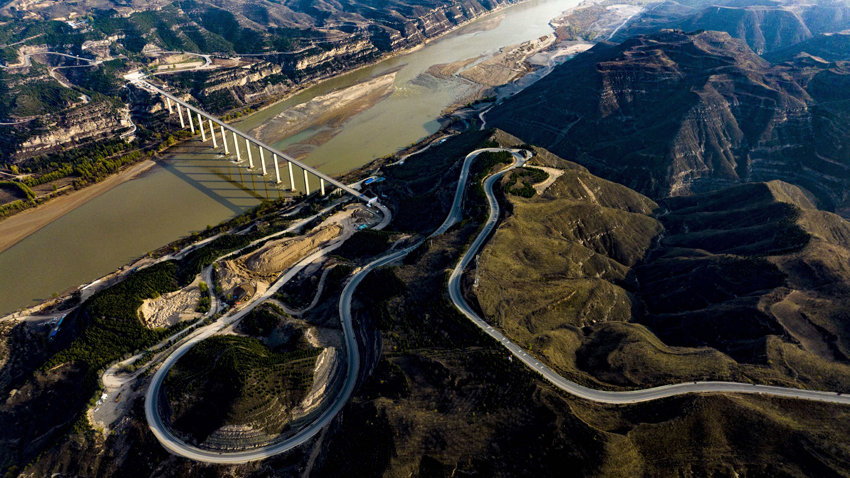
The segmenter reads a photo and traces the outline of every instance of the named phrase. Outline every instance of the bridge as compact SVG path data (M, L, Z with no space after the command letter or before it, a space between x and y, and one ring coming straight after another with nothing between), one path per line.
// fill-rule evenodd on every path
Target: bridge
M285 161L288 173L290 189L296 191L294 165L301 170L305 187L305 194L311 194L310 177L315 176L319 181L318 190L322 196L326 194L326 185L331 185L365 203L370 206L376 203L377 198L371 198L347 185L295 159L257 139L236 129L219 119L177 98L171 94L145 80L143 75L136 73L124 77L133 85L163 97L170 115L174 113L175 106L180 120L181 128L185 129L187 121L192 134L196 134L196 124L193 115L197 118L197 127L200 131L202 141L205 143L209 140L213 149L218 149L217 135L220 137L225 154L230 154L230 146L234 149L237 161L242 160L242 149L239 144L241 139L249 163L248 168L254 170L254 157L252 147L256 149L263 176L268 174L266 160L267 154L271 156L277 185L281 183L281 173L280 160ZM204 126L205 120L208 126ZM183 111L185 110L185 121Z

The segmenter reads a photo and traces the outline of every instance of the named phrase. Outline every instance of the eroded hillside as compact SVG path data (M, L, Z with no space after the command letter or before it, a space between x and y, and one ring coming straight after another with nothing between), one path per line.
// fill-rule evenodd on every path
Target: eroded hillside
M585 166L595 174L626 185L654 199L720 189L740 182L781 180L804 187L816 195L819 207L845 214L848 203L847 191L850 117L846 102L836 96L836 90L850 76L844 63L808 62L773 67L742 43L724 33L710 32L689 35L678 31L663 31L651 35L634 37L618 45L602 43L555 69L551 74L487 114L488 123Z
M542 194L525 198L506 192L508 215L481 256L470 293L493 323L566 376L598 386L632 387L699 379L762 381L825 389L848 390L849 333L842 315L850 280L846 266L850 247L850 224L837 215L817 210L806 191L779 181L741 185L719 192L664 200L657 204L627 188L593 176L585 169L542 152L536 164L564 171ZM509 184L517 173L507 174L502 183Z

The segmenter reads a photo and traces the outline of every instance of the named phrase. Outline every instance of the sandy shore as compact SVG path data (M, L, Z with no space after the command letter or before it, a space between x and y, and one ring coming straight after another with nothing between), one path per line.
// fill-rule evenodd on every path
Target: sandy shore
M149 159L101 182L78 191L56 198L36 208L27 210L0 221L0 253L1 253L45 226L118 185L133 178L152 167L155 163ZM333 75L300 85L284 97L261 107L257 112L267 109L317 84L387 60L391 58L410 54L442 38L462 32L471 23L479 22L474 31L482 31L494 28L503 20L505 13L498 14L504 9L523 3L524 0L515 4L499 7L480 17L465 22L442 34L427 40L413 47L386 55L379 59ZM360 98L362 102L354 108L342 108L350 110L335 118L314 118L325 116L314 109L305 116L314 116L313 127L325 120L333 124L342 122L349 117L351 110L367 109L382 99L389 92L385 91L377 94L372 88L365 88L372 91L368 98ZM328 131L319 131L313 138L291 147L296 156L304 156L314 147L332 138L335 133L331 127ZM474 62L476 58L456 63ZM354 85L354 91L358 90L363 85ZM300 154L296 151L299 147L305 149ZM451 64L452 69L459 65ZM569 13L573 8L563 14ZM459 68L464 68L468 63Z
M145 160L100 182L63 196L51 200L40 206L16 214L0 222L0 252L3 252L30 235L89 201L101 195L115 187L135 177L154 166L155 162L151 160Z
M325 127L337 130L351 117L367 110L390 95L394 90L393 84L397 71L353 85L347 88L316 97L308 101L285 110L264 123L250 130L249 134L268 143L272 143L282 138L286 138L311 128ZM325 134L325 142L334 136Z

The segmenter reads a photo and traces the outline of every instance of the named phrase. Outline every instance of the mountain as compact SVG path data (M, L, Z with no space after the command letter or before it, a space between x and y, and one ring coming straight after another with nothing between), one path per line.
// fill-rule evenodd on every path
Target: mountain
M850 3L844 0L810 4L794 0L777 1L773 0L758 1L752 0L708 2L697 0L680 2L667 1L645 9L622 27L611 40L620 42L634 35L654 33L660 29L681 29L688 32L702 30L721 31L745 42L759 55L789 47L819 34L837 32L850 28Z
M736 38L743 40L758 54L789 46L811 38L812 34L799 15L789 9L763 6L736 8L717 6L712 6L680 23L676 26L686 31L708 30L725 32Z
M654 201L630 189L595 176L582 167L539 150L530 164L558 177L549 187L529 198L519 197L512 186L526 174L522 168L502 179L507 215L481 254L468 295L476 300L485 317L564 375L599 386L635 387L698 379L791 381L819 388L849 389L850 381L841 375L850 371L850 331L844 315L850 290L850 223L834 214L817 210L803 190L781 181L740 185L716 192Z
M711 32L688 34L678 31L664 30L655 34L633 37L620 44L602 43L556 68L548 76L488 112L487 123L589 168L592 173L625 185L654 199L720 189L737 183L780 179L812 191L821 208L847 214L850 174L850 107L844 93L850 81L850 71L845 64L791 64L773 67L744 44L725 33Z
M324 48L356 45L360 41L367 41L379 50L385 51L414 46L429 38L439 35L462 23L512 3L516 0L393 0L376 5L359 0L349 0L329 2L281 2L266 0L235 1L235 0L159 2L109 0L96 2L76 2L12 0L0 9L0 16L36 32L46 28L39 21L88 17L92 20L86 31L91 39L100 39L91 32L120 37L127 50L138 54L147 44L161 49L200 52L233 52L253 54L268 52L290 52L313 48L321 44ZM48 24L47 28L56 29L61 27Z
M818 2L803 5L800 13L805 22L813 34L818 34L842 31L850 28L850 3L845 0L831 0L833 1Z
M768 53L764 55L765 59L773 63L779 63L792 60L799 55L804 53L824 60L830 62L850 60L850 31L843 32L820 34L812 38L791 46Z

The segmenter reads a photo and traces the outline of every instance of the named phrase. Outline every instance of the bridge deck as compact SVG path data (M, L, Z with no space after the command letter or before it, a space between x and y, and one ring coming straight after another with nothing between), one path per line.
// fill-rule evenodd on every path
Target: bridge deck
M184 107L188 111L192 111L228 130L234 135L247 139L258 147L266 150L316 176L350 194L356 198L367 203L371 203L376 198L370 198L364 194L321 172L292 158L284 153L236 129L217 118L199 109L188 104L165 91L142 79L137 79L131 82L141 87L157 93Z

